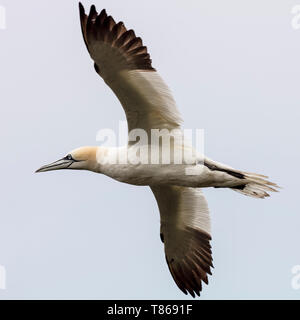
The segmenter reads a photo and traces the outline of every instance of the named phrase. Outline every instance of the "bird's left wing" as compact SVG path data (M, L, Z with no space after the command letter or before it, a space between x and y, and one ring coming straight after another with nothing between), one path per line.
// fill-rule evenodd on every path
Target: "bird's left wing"
M180 128L182 120L170 91L160 76L152 66L150 56L142 42L141 38L137 38L133 30L127 30L122 22L116 23L112 17L107 15L105 9L98 14L94 5L92 6L88 15L86 15L83 7L80 3L80 16L82 31L85 43L92 59L94 60L96 71L113 91L121 103L125 111L128 124L129 131L136 129L144 129L148 134L151 129L168 129L170 130Z
M161 239L165 246L165 250L166 260L170 271L177 285L185 294L190 293L194 298L195 294L199 295L202 288L202 281L208 284L207 274L211 274L212 261L210 241L211 240L210 231L210 224L209 213L206 200L200 189L175 186L151 186L159 207L161 220Z

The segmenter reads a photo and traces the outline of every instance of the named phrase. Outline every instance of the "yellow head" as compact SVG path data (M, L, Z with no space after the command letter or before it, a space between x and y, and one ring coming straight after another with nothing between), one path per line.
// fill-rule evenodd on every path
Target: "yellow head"
M74 150L70 152L64 157L50 164L41 167L35 172L43 172L55 170L66 169L88 170L93 171L98 171L99 164L97 161L97 156L99 151L99 147L92 146L94 147L82 147Z

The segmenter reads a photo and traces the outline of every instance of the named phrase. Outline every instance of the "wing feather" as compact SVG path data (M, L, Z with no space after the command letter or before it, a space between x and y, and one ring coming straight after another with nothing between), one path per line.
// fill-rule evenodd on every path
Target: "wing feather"
M94 5L92 6L88 15L86 15L83 5L79 3L81 26L84 40L91 57L94 61L95 70L102 77L106 83L113 91L118 98L122 105L126 114L128 125L128 130L139 129L144 129L148 134L151 129L167 129L171 130L180 128L182 120L180 115L177 109L176 104L168 87L152 66L152 62L146 46L144 46L141 38L136 36L134 30L127 30L123 22L116 23L112 17L107 15L104 9L98 14Z
M212 253L210 243L211 238L210 233L210 225L208 207L205 199L200 189L174 186L152 186L151 188L156 198L159 207L161 219L161 237L164 243L165 247L166 260L170 271L176 284L185 294L189 293L194 297L199 294L202 289L202 282L208 284L208 279L207 274L211 275L212 259Z

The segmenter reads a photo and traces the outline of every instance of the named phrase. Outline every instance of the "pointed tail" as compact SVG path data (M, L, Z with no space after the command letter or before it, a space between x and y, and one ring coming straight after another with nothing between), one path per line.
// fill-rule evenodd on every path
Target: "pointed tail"
M270 196L269 192L277 192L280 187L276 184L267 180L269 177L259 174L246 172L237 170L228 166L214 161L210 159L206 158L204 164L212 170L215 170L225 172L230 175L234 177L240 184L230 188L235 191L248 196L256 198L265 198Z
M241 172L244 176L244 179L245 183L244 183L239 186L232 188L231 189L235 191L251 197L258 198L262 198L268 197L270 196L269 192L277 192L280 187L276 184L267 180L268 177L261 175L253 173Z

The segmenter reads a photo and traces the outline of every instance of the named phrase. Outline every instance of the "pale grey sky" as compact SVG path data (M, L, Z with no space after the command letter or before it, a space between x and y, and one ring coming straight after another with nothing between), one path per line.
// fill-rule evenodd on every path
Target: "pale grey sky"
M0 187L0 264L7 268L6 290L0 290L0 299L40 298L143 299L188 299L176 286L168 270L159 236L159 213L153 196L148 188L121 184L103 176L85 172L63 171L37 175L33 173L40 166L57 159L76 147L96 144L96 132L103 128L117 128L119 120L124 120L124 113L115 96L94 71L93 66L82 40L76 1L32 1L0 0L0 4L6 8L7 30L0 30L0 88L1 92L0 125L1 146ZM292 266L300 264L299 164L300 74L300 30L291 28L292 9L300 1L238 0L133 1L95 0L98 9L106 8L108 13L141 36L151 53L153 64L171 88L185 121L185 128L205 128L205 151L209 157L240 169L266 174L284 188L267 200L252 199L228 190L204 190L211 212L214 271L202 293L202 299L267 298L300 299L300 291L292 288ZM81 1L87 6L93 1Z

